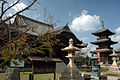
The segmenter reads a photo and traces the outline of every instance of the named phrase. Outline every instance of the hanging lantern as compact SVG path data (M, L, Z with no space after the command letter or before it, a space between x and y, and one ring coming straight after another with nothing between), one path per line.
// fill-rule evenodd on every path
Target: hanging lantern
M100 62L101 61L100 56L100 52L97 52L97 57L99 57L98 62Z

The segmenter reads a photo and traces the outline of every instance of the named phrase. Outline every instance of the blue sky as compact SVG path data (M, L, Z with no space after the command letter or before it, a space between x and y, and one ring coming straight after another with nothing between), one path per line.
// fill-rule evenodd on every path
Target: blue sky
M93 48L91 49L96 49L94 48L98 46L95 46L90 43L91 41L95 41L97 37L93 36L91 33L96 31L100 29L101 27L101 17L103 17L104 23L105 28L107 28L112 31L117 33L115 34L117 35L111 36L112 40L120 42L120 0L39 0L37 1L41 4L35 4L35 5L31 7L31 9L21 14L29 17L40 21L44 21L44 17L45 9L46 7L46 19L50 14L55 18L51 21L54 23L58 20L61 22L57 22L57 26L54 27L57 28L66 25L67 22L71 30L76 36L80 41L82 39L84 42L89 44L89 47ZM28 3L27 0L21 0L20 5L18 6L23 7L21 6L25 7ZM119 44L112 46L116 49L119 48ZM10 12L9 10L9 14L12 12L16 11L16 9L14 7ZM10 0L13 1L15 0Z

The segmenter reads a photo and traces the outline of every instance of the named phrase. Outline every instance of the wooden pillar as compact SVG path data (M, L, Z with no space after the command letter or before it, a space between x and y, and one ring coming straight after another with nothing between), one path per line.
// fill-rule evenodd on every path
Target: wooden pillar
M35 65L33 61L32 62L32 71L31 80L34 80L34 67Z
M34 80L34 74L29 74L29 80Z
M52 80L56 80L56 72L54 72L54 79Z
M55 65L54 70L54 80L56 80L56 62L53 63L55 64L54 67Z

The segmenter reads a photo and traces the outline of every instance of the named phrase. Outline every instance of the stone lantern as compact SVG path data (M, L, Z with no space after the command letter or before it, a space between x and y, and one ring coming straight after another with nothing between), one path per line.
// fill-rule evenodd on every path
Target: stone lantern
M109 71L116 73L120 73L116 60L117 60L117 56L118 56L115 52L115 50L113 50L113 54L110 54L110 55L112 58L113 62L111 66L109 67Z
M98 66L99 61L98 63L99 56L98 58L96 54L93 54L92 58L91 56L92 68L91 77L100 77L99 64Z
M79 51L82 50L76 47L74 47L73 43L73 39L69 39L69 46L61 50L64 51L68 52L68 55L65 57L69 59L69 62L63 73L61 73L61 78L60 76L59 80L82 80L81 75L79 72L79 71L76 66L74 62L74 59L78 57L74 55L75 53L75 51Z

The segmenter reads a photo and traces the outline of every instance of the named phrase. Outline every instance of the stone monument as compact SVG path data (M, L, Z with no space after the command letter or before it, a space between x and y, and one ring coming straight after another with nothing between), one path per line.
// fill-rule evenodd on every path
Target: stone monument
M61 73L61 78L60 76L59 80L83 80L83 78L81 78L81 73L80 75L79 71L76 66L74 62L74 59L78 56L73 55L75 54L75 51L79 51L82 50L76 47L74 47L73 43L73 39L69 39L69 46L61 50L64 51L68 52L68 56L65 57L69 59L69 62L65 69L63 73Z
M113 62L111 66L109 67L109 71L112 72L116 73L120 73L120 71L116 61L117 59L117 53L116 55L115 50L113 50L113 54L110 54L110 55L112 58Z

